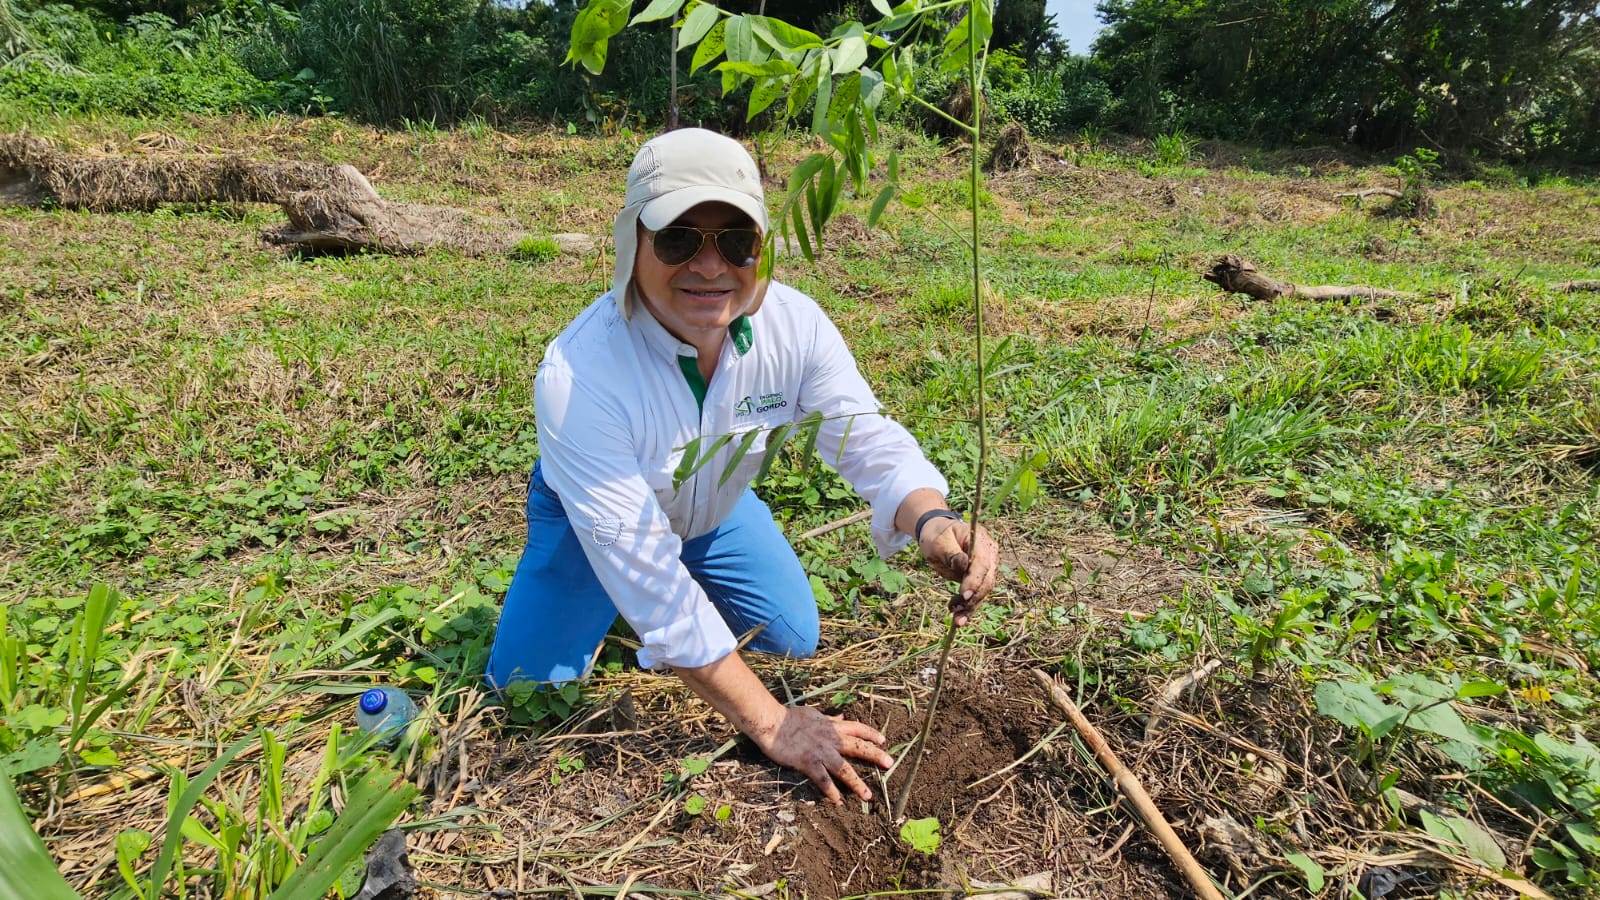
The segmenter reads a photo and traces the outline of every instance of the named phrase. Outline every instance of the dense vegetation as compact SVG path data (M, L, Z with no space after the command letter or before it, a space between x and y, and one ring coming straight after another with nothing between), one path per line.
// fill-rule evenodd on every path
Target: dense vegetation
M1353 142L1378 151L1423 145L1462 156L1592 162L1600 158L1600 23L1594 5L1572 0L1484 0L1428 5L1363 2L1257 4L1248 0L1178 4L1148 0L1109 0L1100 5L1107 27L1093 48L1066 48L1039 0L999 0L988 89L993 111L1043 137L1089 130L1289 143ZM376 123L534 120L601 131L658 127L669 116L671 31L664 23L628 30L614 41L603 77L564 65L576 3L564 0L513 7L490 0L356 0L42 3L37 0L0 0L0 101L27 112L209 113L249 110L342 115ZM745 130L742 97L723 98L718 78L704 70L691 74L687 51L680 59L679 119L727 130ZM825 34L849 12L843 4L761 3L769 13ZM922 34L931 51L941 35Z

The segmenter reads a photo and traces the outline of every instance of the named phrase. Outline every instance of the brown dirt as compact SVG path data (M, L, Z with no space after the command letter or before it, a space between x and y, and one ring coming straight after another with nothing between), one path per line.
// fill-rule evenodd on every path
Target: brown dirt
M588 731L553 744L536 741L508 748L487 774L476 805L497 809L507 846L538 844L544 859L573 860L565 875L607 884L636 872L641 885L715 893L781 884L789 897L829 900L879 891L957 888L970 879L1001 882L1049 872L1059 895L1134 900L1184 895L1170 867L1142 832L1120 842L1129 819L1095 765L1080 758L1026 667L973 658L971 649L956 652L906 815L940 819L942 841L936 856L924 856L901 842L885 801L899 790L902 771L868 779L876 800L828 806L817 790L794 771L779 769L747 743L741 743L690 784L691 794L707 798L703 812L688 816L682 799L662 792L663 779L691 756L707 754L727 733L724 724L682 693L677 681L628 672L609 681L612 691L625 682L638 730L620 734L604 703ZM893 756L903 755L920 727L933 682L932 655L917 659L898 675L861 679L872 687L842 697L825 690L813 703L836 699L845 705L824 708L884 730ZM820 687L805 669L782 669L766 678L779 691ZM523 874L524 888L565 883L555 872ZM578 771L558 772L558 759L583 761Z

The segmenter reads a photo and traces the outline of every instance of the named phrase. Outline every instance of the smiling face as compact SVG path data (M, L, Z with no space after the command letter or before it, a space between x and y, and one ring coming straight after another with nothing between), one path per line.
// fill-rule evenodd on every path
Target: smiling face
M632 281L635 292L657 320L673 335L715 358L730 323L753 307L758 290L757 266L738 268L723 260L714 240L707 238L697 254L687 262L673 267L659 261L651 244L652 233L641 225ZM750 218L729 204L707 203L692 207L672 224L712 229L753 227Z

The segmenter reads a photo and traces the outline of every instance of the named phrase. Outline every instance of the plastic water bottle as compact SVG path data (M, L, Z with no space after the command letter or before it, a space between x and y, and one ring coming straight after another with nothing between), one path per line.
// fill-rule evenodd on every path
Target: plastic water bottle
M417 714L417 706L405 692L393 687L376 687L363 692L358 701L356 719L358 726L367 733L378 735L383 742L389 742L398 738Z

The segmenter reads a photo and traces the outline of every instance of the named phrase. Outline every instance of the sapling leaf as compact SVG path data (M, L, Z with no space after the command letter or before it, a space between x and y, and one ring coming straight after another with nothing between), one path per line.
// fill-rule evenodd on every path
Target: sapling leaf
M680 29L677 46L680 51L692 46L704 38L719 21L719 14L716 6L710 3L698 3L683 19Z
M867 60L867 45L865 40L858 36L852 36L843 40L833 51L833 69L835 73L855 72Z
M870 0L873 8L886 18L893 16L893 11L887 0Z
M718 20L699 42L691 61L690 74L694 74L697 70L713 61L722 54L725 48L725 32L727 20ZM705 8L711 8L708 4Z
M748 101L747 112L747 122L766 109L775 101L787 93L786 82L778 78L764 78L756 82L752 90Z
M761 428L753 428L744 433L740 442L733 452L724 469L718 481L718 487L723 487L735 473L739 464L748 453L762 432Z
M868 228L874 228L895 194L896 185L891 182L882 188L870 207L866 223Z
M697 793L686 798L684 804L685 813L691 817L700 815L704 810L708 803L707 798Z
M653 0L644 11L633 17L629 24L634 25L666 19L676 15L686 0Z
M926 818L909 820L900 829L900 838L914 850L930 856L937 853L940 843L940 822L935 816Z
M754 481L758 483L764 481L768 474L772 465L794 428L793 423L782 423L774 428L769 435L765 449L757 472Z

